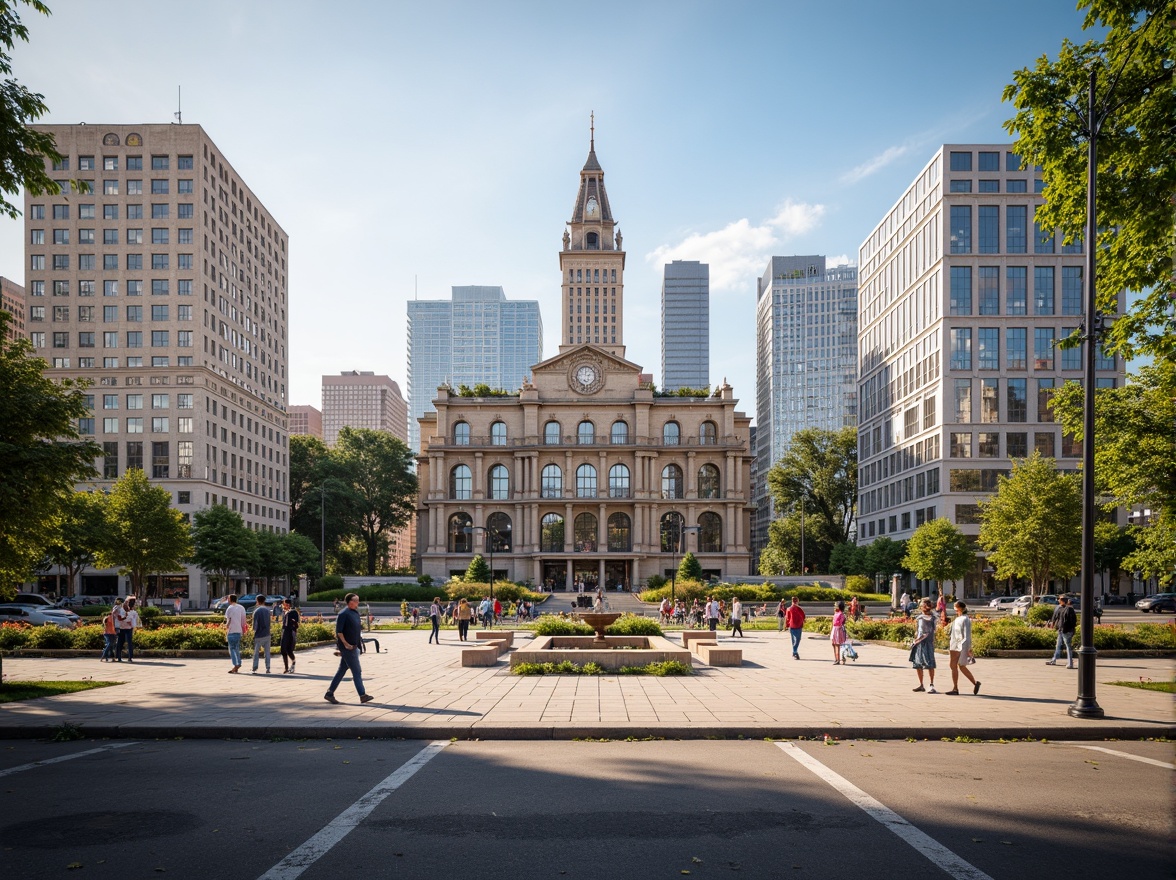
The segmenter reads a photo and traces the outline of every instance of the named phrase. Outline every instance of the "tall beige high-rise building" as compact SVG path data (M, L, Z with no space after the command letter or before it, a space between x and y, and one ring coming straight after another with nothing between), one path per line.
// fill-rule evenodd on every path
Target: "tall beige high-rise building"
M105 488L133 467L172 493L173 505L188 515L213 504L224 504L239 512L251 529L284 533L288 530L287 341L287 235L200 125L38 125L53 136L63 159L48 171L63 187L60 195L25 196L28 331L36 351L49 362L48 375L91 379L92 417L81 420L81 430L101 445L97 485ZM187 571L158 576L157 593L179 594L197 602L207 599L206 577L191 566ZM115 592L114 573L85 574L83 592ZM70 179L86 181L88 192L71 192Z
M323 439L323 416L321 410L309 405L291 405L288 410L289 435L308 435Z
M335 375L322 376L322 438L328 446L334 446L343 427L362 428L385 431L408 443L407 405L397 383L385 375L377 375L373 372L352 370Z
M0 309L9 313L10 319L7 329L7 335L9 339L23 338L25 334L26 304L24 288L7 278L0 277Z

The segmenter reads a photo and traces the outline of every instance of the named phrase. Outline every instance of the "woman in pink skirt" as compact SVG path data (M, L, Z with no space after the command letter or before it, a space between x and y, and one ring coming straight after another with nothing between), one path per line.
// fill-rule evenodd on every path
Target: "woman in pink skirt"
M835 612L832 619L832 626L830 638L833 649L835 666L843 663L841 656L841 646L846 643L848 639L846 631L846 615L844 609L844 602L839 600L835 606Z

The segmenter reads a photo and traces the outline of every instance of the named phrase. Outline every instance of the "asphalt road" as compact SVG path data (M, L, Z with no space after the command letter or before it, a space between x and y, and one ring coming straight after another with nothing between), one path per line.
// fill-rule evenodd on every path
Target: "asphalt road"
M1141 880L1172 877L1172 745L1158 742L1085 743L803 742L726 741L576 742L571 743L351 741L82 741L59 744L23 741L0 743L0 877L30 880L74 874L92 878L399 878L649 878L729 876L823 878L1065 878L1118 876Z

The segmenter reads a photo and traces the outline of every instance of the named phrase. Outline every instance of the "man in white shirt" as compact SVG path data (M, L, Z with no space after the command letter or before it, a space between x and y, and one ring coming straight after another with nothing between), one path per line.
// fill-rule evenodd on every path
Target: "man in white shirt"
M706 610L710 632L716 632L718 626L720 614L718 600L714 598L708 598Z
M731 614L732 637L738 636L742 638L744 636L741 625L742 621L742 605L739 597L733 599Z
M231 594L227 597L229 603L225 610L228 648L232 666L228 673L239 673L242 663L240 651L241 641L246 628L247 618L245 610L238 602L236 594Z

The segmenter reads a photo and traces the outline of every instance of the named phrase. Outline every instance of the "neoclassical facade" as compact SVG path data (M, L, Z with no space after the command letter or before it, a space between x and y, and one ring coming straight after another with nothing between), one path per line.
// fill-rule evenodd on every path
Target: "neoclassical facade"
M637 588L650 574L669 574L688 550L698 557L706 574L728 579L750 574L750 418L737 410L732 388L724 383L708 397L656 396L650 376L624 357L622 304L624 258L593 144L581 175L579 191L561 254L563 333L559 354L534 366L530 379L514 395L480 398L460 397L448 387L440 388L432 412L420 418L418 534L419 571L439 579L465 570L474 554L482 552L498 577L561 589L582 581L588 586Z

